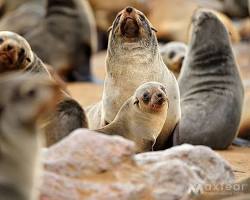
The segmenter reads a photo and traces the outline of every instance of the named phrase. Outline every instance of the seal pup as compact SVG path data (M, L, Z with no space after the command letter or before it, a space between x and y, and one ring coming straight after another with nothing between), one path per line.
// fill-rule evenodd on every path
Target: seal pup
M52 80L58 83L61 87L61 97L58 101L56 112L52 114L48 121L44 125L48 145L54 144L77 128L88 127L87 120L85 112L81 107L78 102L71 98L62 82L55 71L44 64L36 55L32 50L30 46L26 40L21 36L15 33L6 31L2 31L0 34L0 73L11 71L20 70L27 73L38 74L43 74L48 76Z
M232 142L237 133L241 117L244 95L243 85L238 70L232 50L228 33L225 27L213 12L203 9L198 9L193 16L191 29L192 31L188 52L183 64L179 79L179 83L181 98L181 110L182 112L181 119L174 132L174 145L189 143L195 145L205 145L215 149L226 149Z
M66 80L73 81L91 81L92 77L90 67L90 57L92 53L96 48L97 44L97 35L95 27L95 23L92 11L87 1L77 0L48 0L45 18L39 26L24 36L27 40L36 54L46 63L51 64L61 77L62 77Z
M185 43L174 41L175 42L170 42L161 47L160 50L161 55L166 66L174 73L175 77L179 77L178 76L180 72L185 55L187 51L187 46Z
M39 125L43 118L53 111L60 94L59 86L47 77L36 75L36 76L26 73L15 73L0 76L0 89L2 93L0 97L0 200L31 200L38 199L38 189L40 161L40 149L42 146L44 135L40 133Z
M161 57L155 32L156 31L142 12L132 7L125 7L117 16L114 21L110 30L106 61L106 75L104 83L104 88L102 100L101 102L87 109L87 113L90 123L97 126L92 129L97 129L112 122L125 101L134 94L135 90L142 84L151 81L161 82L166 88L168 92L169 106L169 113L167 117L161 133L156 142L155 149L165 148L164 147L165 142L173 130L180 118L180 101L178 84L173 74L168 70ZM94 117L99 117L101 113L101 120Z
M139 152L153 150L154 145L164 125L167 116L168 108L168 99L166 87L163 84L155 82L147 82L138 87L135 92L133 96L128 99L122 106L115 118L111 123L104 127L95 131L103 132L103 133L111 135L119 135L134 141L137 145L137 149Z

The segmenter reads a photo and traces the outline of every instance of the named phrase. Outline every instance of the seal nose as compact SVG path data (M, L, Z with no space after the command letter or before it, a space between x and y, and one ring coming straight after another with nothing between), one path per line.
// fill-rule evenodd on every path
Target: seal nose
M9 51L13 49L13 46L11 45L7 45L7 50Z
M133 8L131 7L127 7L126 10L126 12L131 13L133 10Z

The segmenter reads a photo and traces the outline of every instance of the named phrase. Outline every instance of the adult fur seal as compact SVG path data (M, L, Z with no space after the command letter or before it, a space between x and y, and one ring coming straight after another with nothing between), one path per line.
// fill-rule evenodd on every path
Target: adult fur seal
M88 81L92 80L90 65L90 58L91 54L95 49L97 44L95 23L92 11L87 1L77 0L48 0L47 5L47 9L45 18L39 26L24 36L27 39L33 50L44 62L53 66L60 76L67 80L74 81Z
M165 148L164 147L165 142L173 130L180 118L180 101L178 84L174 76L167 68L164 63L160 54L157 39L155 34L155 30L143 13L132 7L127 7L118 14L110 29L109 41L106 62L106 75L104 85L103 97L101 102L92 107L87 110L89 119L91 126L89 128L96 129L112 122L121 107L126 100L133 95L133 94L138 87L145 82L154 81L162 83L166 88L168 92L169 106L169 114L167 115L165 123L155 146L155 149Z
M36 76L26 73L24 74L19 72L1 76L0 81L0 88L1 92L0 101L0 200L33 200L38 198L38 183L40 179L39 168L40 153L39 151L42 146L43 140L43 134L41 134L38 126L41 119L54 109L60 93L59 86L46 77L37 75Z
M153 150L153 148L157 138L162 130L167 116L168 108L168 99L166 87L162 84L155 82L147 82L138 87L135 92L133 96L131 97L125 102L112 122L103 128L96 130L113 136L113 134L119 135L136 142L138 151L146 151Z
M7 72L5 71L21 70L24 72L35 74L44 74L46 75L58 83L62 82L54 70L47 67L43 63L32 51L30 46L24 38L17 34L10 32L2 31L4 32L0 32L0 73ZM60 83L61 87L61 97L58 101L57 108L56 112L52 114L47 123L44 125L45 127L47 139L47 146L55 143L70 133L77 128L88 127L87 120L84 110L81 107L78 102L71 98L64 87Z
M237 133L241 117L244 94L243 86L236 64L230 42L229 35L221 21L211 12L201 8L194 13L192 21L192 32L188 51L179 78L179 83L181 98L181 108L182 114L181 119L174 133L174 144L190 143L196 145L205 145L215 149L226 149L232 142Z

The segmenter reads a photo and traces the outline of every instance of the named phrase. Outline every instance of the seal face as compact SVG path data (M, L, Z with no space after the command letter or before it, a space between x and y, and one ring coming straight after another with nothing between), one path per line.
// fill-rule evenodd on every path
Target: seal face
M165 64L176 76L176 77L178 76L182 66L187 50L187 45L181 42L169 42L160 49L160 52L162 57Z
M182 115L179 125L176 127L174 135L174 144L190 143L196 145L205 145L215 149L224 149L229 146L237 133L240 121L244 95L243 85L235 62L227 30L218 18L210 11L203 9L199 9L194 15L192 21L192 33L188 51L179 78L179 82L181 97L181 105Z
M163 84L156 82L147 82L138 87L135 92L133 96L128 99L122 106L115 118L111 123L96 131L105 133L111 135L117 134L134 141L136 143L138 151L148 151L153 150L156 140L164 126L168 111L169 106L169 102L166 88Z
M38 75L36 76L26 73L16 72L5 75L1 75L0 80L0 89L2 93L0 97L0 163L0 175L1 179L0 183L1 199L37 199L37 180L40 166L38 164L40 153L39 151L43 144L42 135L39 131L38 127L40 120L50 113L53 112L59 97L60 90L58 85L47 77Z
M7 71L11 71L23 69L26 66L33 60L33 54L31 53L31 49L29 45L25 39L18 35L14 33L6 31L1 31L0 38L0 73L2 73Z

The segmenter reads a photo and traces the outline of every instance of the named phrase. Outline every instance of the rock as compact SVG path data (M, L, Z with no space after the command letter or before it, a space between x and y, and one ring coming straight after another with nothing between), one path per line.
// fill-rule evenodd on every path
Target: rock
M44 165L45 171L43 175L43 184L41 187L41 200L78 200L82 199L115 200L145 199L166 200L178 199L187 194L191 186L209 184L233 182L234 178L231 167L216 153L207 147L199 146L184 145L172 148L168 150L156 152L151 152L134 155L135 147L134 143L119 136L108 136L84 129L79 129L57 144L44 151Z
M222 160L220 156L211 149L207 147L203 146L194 146L186 144L177 146L167 150L163 151L146 153L142 153L135 156L135 160L136 160L138 164L145 166L153 164L159 162L165 162L174 159L179 159L187 165L196 172L198 177L199 177L207 183L216 183L231 182L233 181L232 177L234 176L229 165L226 161ZM223 178L220 174L224 174Z

